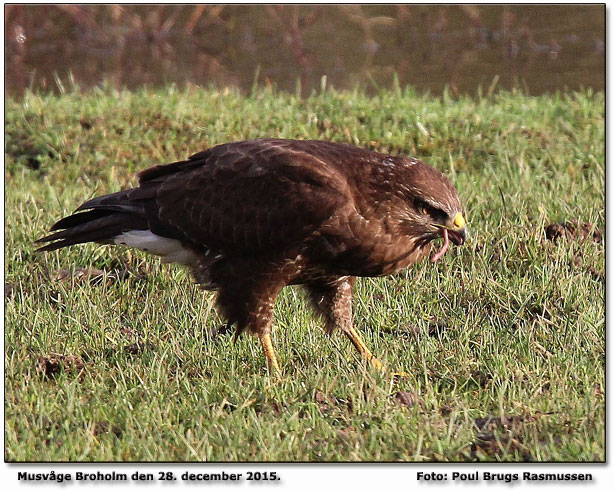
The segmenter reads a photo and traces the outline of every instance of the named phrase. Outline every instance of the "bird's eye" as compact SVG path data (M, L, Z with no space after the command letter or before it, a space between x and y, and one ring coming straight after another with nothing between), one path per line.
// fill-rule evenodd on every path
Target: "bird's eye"
M426 203L424 201L418 200L415 204L417 210L420 214L425 215L429 215L430 213L430 209L431 207Z
M447 215L444 211L429 204L422 200L418 200L415 202L415 206L418 213L434 221L443 223L446 219Z

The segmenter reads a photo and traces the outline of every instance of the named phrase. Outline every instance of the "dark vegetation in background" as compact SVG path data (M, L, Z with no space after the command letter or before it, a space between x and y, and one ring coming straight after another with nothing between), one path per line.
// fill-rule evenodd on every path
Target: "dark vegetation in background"
M144 5L48 5L28 6L5 6L6 84L9 93L20 94L27 88L60 91L71 81L88 88L108 79L115 86L135 88L144 84L162 85L167 83L236 86L248 91L256 80L305 95L320 87L326 74L328 84L340 89L361 85L372 89L392 87L395 81L438 93L448 84L453 93L475 93L477 86L497 85L508 88L521 84L531 95L566 88L592 87L601 91L604 87L605 59L605 8L601 5L535 5L521 6L487 5L430 6L422 5L306 5Z

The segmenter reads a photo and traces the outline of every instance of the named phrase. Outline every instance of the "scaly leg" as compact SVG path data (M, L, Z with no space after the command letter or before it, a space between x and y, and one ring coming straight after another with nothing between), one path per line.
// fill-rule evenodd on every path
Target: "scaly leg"
M365 359L371 362L374 367L379 370L383 370L383 366L381 362L375 357L366 345L362 339L357 331L351 326L341 331L349 338L352 343Z
M348 277L346 278L332 278L328 281L316 282L310 283L306 285L312 301L318 312L322 314L325 320L325 329L330 335L337 328L341 330L349 339L364 359L369 361L376 369L383 370L382 364L372 353L352 325L352 289L355 282L355 277Z
M280 370L273 345L271 339L270 332L259 336L267 362L267 366L270 373L275 374L279 374Z

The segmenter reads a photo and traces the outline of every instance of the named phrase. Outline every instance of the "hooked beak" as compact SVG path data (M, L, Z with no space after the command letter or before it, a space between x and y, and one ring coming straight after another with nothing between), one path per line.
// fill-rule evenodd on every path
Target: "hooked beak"
M468 234L467 227L463 226L462 228L458 229L447 229L451 241L456 245L459 246L463 245L466 241Z
M453 221L452 226L446 227L453 243L458 246L463 245L466 241L468 234L465 218L461 213L457 213Z
M431 257L431 262L437 262L445 254L448 249L450 240L457 246L463 245L466 241L468 234L465 219L461 213L457 213L457 214L452 222L449 226L439 226L443 239L443 244L440 250Z

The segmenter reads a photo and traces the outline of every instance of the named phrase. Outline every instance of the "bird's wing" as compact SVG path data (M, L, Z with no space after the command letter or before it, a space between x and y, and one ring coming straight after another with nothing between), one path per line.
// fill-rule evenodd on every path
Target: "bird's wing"
M146 215L154 227L165 227L178 230L193 243L213 250L234 251L240 254L269 253L299 244L314 231L340 207L347 203L349 195L345 178L327 160L280 142L255 140L220 146L198 154L183 162L155 167L140 174L141 185L131 198L144 200Z

